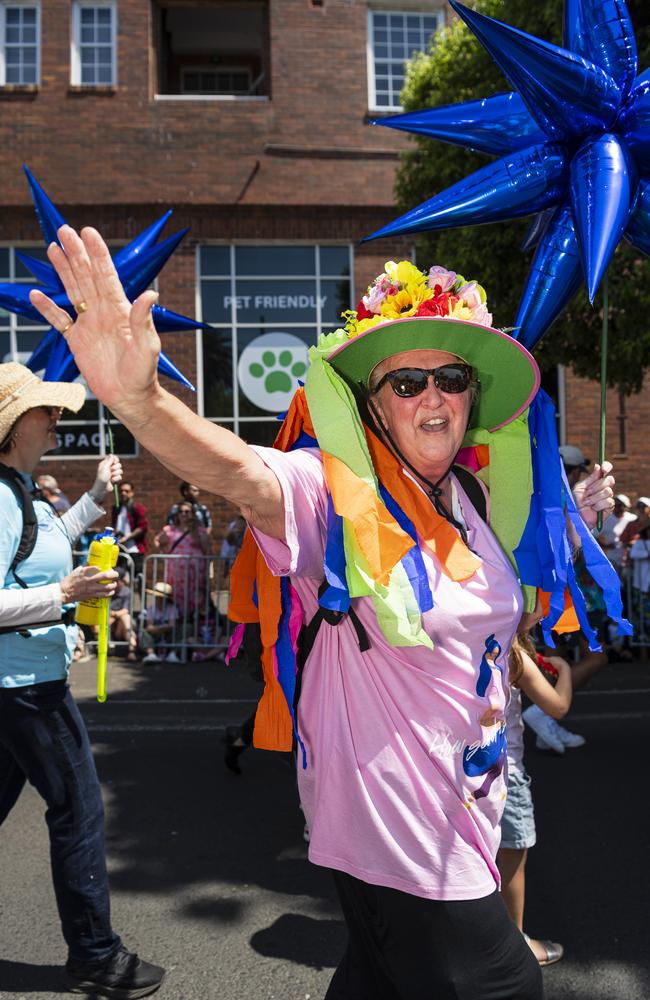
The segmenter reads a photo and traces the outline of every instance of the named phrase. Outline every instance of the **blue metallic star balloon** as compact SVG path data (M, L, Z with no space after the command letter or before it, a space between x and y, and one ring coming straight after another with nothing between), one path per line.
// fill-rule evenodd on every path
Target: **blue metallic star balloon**
M557 318L585 279L591 302L622 236L646 254L650 254L650 69L637 77L637 54L634 31L624 0L565 0L564 47L556 46L450 0L451 6L467 24L515 88L512 93L381 119L378 124L443 140L501 157L374 233L367 239L506 220L539 213L525 244L537 247L514 325L515 335L530 350Z
M160 242L156 242L172 212L168 211L126 246L115 253L113 261L127 297L132 302L148 288L178 245L187 231L183 230ZM26 363L35 373L44 369L43 379L50 381L72 381L80 374L63 335L51 327ZM27 167L24 166L46 245L57 241L57 230L67 223ZM58 305L71 314L75 312L52 265L22 253L16 253L20 260L31 272L42 290ZM0 283L0 307L41 323L42 317L29 300L30 285L24 284ZM155 304L151 312L157 332L188 331L200 328L210 329L207 325L173 312ZM158 363L158 371L194 391L194 386L162 351Z

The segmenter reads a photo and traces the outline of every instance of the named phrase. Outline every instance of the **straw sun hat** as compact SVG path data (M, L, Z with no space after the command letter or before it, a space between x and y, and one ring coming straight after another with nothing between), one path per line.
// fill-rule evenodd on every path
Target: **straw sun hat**
M10 362L0 365L0 445L4 444L18 418L31 409L41 406L63 407L75 412L80 411L85 399L85 388L80 383L45 382L23 365L18 363Z

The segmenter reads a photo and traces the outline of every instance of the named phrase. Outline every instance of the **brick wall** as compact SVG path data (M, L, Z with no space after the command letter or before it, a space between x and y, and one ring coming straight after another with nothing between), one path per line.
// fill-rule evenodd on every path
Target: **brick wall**
M620 401L618 392L613 390L607 391L606 410L607 414L606 457L613 463L616 479L616 492L626 493L633 501L640 495L650 495L650 450L648 446L647 429L650 425L650 379L647 378L642 392L625 398L626 428L626 451L621 451L620 414ZM598 460L600 417L600 386L597 382L579 378L568 371L566 381L567 443L576 444L591 461Z

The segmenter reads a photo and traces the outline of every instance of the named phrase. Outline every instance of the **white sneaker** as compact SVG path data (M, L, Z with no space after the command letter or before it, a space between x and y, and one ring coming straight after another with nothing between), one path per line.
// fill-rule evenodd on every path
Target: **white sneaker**
M151 652L143 656L142 663L156 663L161 662L161 657L157 656L155 652Z
M581 735L573 733L560 724L555 719L550 719L551 727L553 731L563 744L565 748L576 748L585 745L586 739ZM541 749L548 749L548 746L542 746L547 740L538 737L537 744Z
M556 723L536 705L532 705L522 713L522 717L526 724L536 733L538 738L537 745L542 749L551 749L559 754L564 754L565 750L565 746L563 741L553 728ZM540 747L540 739L545 745Z
M181 662L174 650L167 654L166 658L166 662L178 663Z

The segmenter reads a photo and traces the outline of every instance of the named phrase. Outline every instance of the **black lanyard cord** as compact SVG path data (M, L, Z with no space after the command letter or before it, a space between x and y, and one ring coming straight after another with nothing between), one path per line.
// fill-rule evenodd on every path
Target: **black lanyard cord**
M367 402L369 411L375 424L375 429L380 429L382 434L398 457L417 479L427 487L426 491L437 513L450 523L459 533L464 543L469 547L467 531L464 525L456 519L443 503L440 485L447 477L453 467L456 455L443 475L434 484L416 470L397 445L369 396Z

